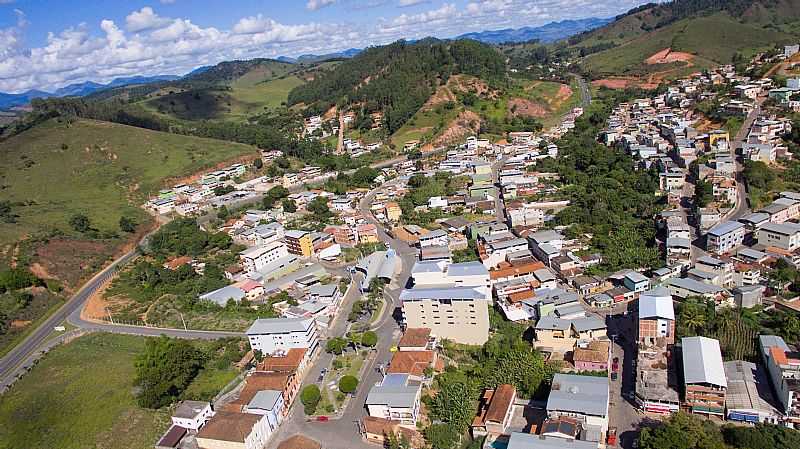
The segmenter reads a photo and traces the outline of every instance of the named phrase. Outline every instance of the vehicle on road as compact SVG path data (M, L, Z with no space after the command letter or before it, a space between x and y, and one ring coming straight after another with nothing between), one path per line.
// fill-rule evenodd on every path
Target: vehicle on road
M608 446L616 446L617 444L617 429L614 427L612 427L608 429L607 436L607 440L606 442Z
M329 421L329 417L327 416L319 416L318 418L317 416L317 421L320 422L327 422Z

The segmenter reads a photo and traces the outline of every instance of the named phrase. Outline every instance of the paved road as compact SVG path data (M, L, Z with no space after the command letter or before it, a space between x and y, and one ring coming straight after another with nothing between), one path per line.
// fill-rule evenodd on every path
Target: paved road
M578 82L581 91L582 107L585 109L590 105L591 101L591 92L588 85L583 77L576 74L574 75Z
M510 157L506 155L503 155L495 161L491 166L493 183L496 187L497 193L495 196L495 213L497 220L503 223L507 223L507 220L504 201L501 198L501 188L499 178L499 171Z
M727 214L726 218L732 220L736 220L752 212L748 204L746 186L743 174L743 166L741 158L737 158L735 153L737 148L741 148L746 139L752 125L755 120L761 112L761 106L765 100L763 97L758 99L755 107L748 115L745 119L742 126L731 143L730 147L736 162L737 200L734 209Z
M136 256L136 251L131 251L118 259L99 273L87 283L63 305L25 338L0 360L0 382L4 382L11 372L15 370L23 361L27 360L52 332L54 327L58 325L75 312L79 313L85 302L101 285L113 275L117 268L125 264Z
M610 382L609 427L617 427L617 433L621 441L621 446L625 448L631 448L634 440L638 437L639 425L642 417L632 399L635 392L636 370L636 350L633 340L637 334L634 328L635 314L624 314L628 304L621 304L614 307L612 314L607 317L607 322L609 335L614 336L611 349L612 358L617 357L620 363L620 374L618 380Z
M367 193L360 202L359 209L367 221L377 226L380 240L396 251L402 262L389 286L385 287L385 299L388 303L382 315L372 328L378 335L378 343L367 364L356 395L350 399L341 417L324 422L307 421L300 401L295 401L286 419L270 440L268 447L273 448L288 437L297 434L305 435L323 443L327 449L341 449L375 448L375 446L364 442L360 434L359 421L366 415L364 405L370 387L382 380L382 375L377 368L381 365L386 366L391 357L390 349L401 335L398 322L394 319L400 306L399 293L406 284L417 255L416 249L409 247L406 243L390 236L372 214L369 207L374 201L375 194L380 190L397 181L393 180ZM315 361L306 377L303 386L316 383L322 369L330 366L332 355L322 353ZM340 335L344 333L344 318L330 331L328 335ZM345 317L352 299L343 301L342 309L338 318ZM360 274L354 278L355 286L359 285ZM354 292L358 288L350 287Z

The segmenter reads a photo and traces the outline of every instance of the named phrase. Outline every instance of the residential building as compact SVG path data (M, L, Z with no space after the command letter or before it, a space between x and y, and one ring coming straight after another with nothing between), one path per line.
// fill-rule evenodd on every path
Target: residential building
M674 344L675 340L675 318L673 306L672 296L669 290L661 287L640 294L639 303L638 340L641 344L654 345L658 342L668 345Z
M426 234L419 237L419 244L420 248L423 248L431 246L447 246L448 242L448 238L447 233L443 230L439 229L430 232Z
M431 329L427 328L406 328L398 344L398 351L421 351L432 350L435 346L435 339L431 334Z
M490 290L486 287L454 286L452 287L416 287L412 289L404 289L399 296L402 304L404 326L411 328L430 328L433 335L438 338L451 340L457 343L476 345L481 345L488 340L489 326L488 306L491 300Z
M372 387L367 396L365 403L369 416L398 421L404 426L414 427L417 421L420 407L421 383L411 379L407 374L387 374L379 384Z
M504 434L510 423L513 416L513 409L514 403L517 397L516 389L513 385L505 384L501 384L495 389L488 389L482 394L477 416L473 420L471 427L471 431L473 438L477 438L481 436L487 436L492 437Z
M784 222L782 223L767 223L755 231L755 236L757 241L760 245L776 247L789 251L793 251L800 248L800 223Z
M284 410L288 405L284 402L284 396L282 391L276 390L260 390L252 398L245 407L243 411L250 414L261 415L266 417L270 427L274 432L283 420Z
M674 297L685 299L692 296L698 296L719 302L723 299L724 290L717 286L709 284L690 278L672 278L665 281L664 285Z
M727 384L720 347L718 340L700 336L695 337L684 337L681 341L684 387L684 405L691 413L710 414L724 416Z
M377 279L383 280L388 283L394 275L395 270L398 264L399 260L394 250L390 249L386 251L376 251L360 260L354 269L364 274L364 278L361 283L360 288L362 292L369 291L372 286L372 280Z
M743 244L745 232L745 225L739 222L727 221L715 226L707 232L707 251L717 254L722 254L729 253Z
M313 254L313 242L311 234L309 232L297 230L290 230L285 232L285 239L287 247L289 253L303 257L311 257Z
M772 335L759 335L759 341L760 351L770 379L777 402L783 415L785 424L796 429L800 428L800 353L789 347L781 337Z
M624 276L623 281L623 285L636 294L646 291L649 287L650 280L645 276L638 272L634 271L630 271Z
M214 414L212 407L210 402L202 401L193 401L187 400L181 402L172 414L171 420L173 425L195 431L199 430Z
M288 256L289 252L285 243L280 241L274 241L266 245L253 247L241 252L239 256L246 273L251 273L257 271L269 264L279 260L284 257Z
M751 308L761 304L763 299L764 292L766 287L762 285L743 285L736 288L732 291L734 295L734 301L737 307L742 308Z
M548 417L552 419L563 417L575 418L582 424L599 427L604 433L608 428L609 379L605 377L585 376L557 373L553 379L546 407Z
M392 222L398 222L402 215L402 210L397 202L387 202L385 206L385 215L387 219Z
M597 449L598 445L597 441L592 441L572 440L566 443L563 438L555 436L550 436L538 435L530 433L513 432L509 435L508 444L505 449L562 449L566 448L573 449Z
M585 347L576 346L573 352L572 358L575 369L579 371L607 371L608 367L610 350L610 342L603 340L590 341Z
M266 416L250 414L220 411L200 430L196 437L197 445L204 449L263 449L272 433Z
M411 448L421 448L425 446L424 437L417 430L402 426L401 422L397 420L392 420L369 416L362 418L362 422L364 433L364 438L369 442L385 447L390 436L399 436L409 442ZM306 449L293 447L289 449Z
M305 348L312 354L318 345L318 338L316 326L314 319L308 318L270 318L268 319L257 319L246 332L252 349L257 350L266 355L279 354L294 348Z

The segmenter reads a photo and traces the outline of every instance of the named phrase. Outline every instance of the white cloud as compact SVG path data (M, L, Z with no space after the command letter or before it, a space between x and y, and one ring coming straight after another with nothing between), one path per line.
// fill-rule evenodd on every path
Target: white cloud
M306 7L309 10L313 11L333 5L337 0L308 0Z
M242 18L229 29L199 26L187 18L170 18L158 16L150 7L141 8L125 17L124 23L107 19L94 24L79 24L60 31L48 33L44 45L27 49L24 43L27 21L22 11L17 11L17 24L0 30L0 92L18 92L33 88L51 90L73 82L87 81L106 82L115 77L136 75L183 74L201 65L211 65L225 60L261 57L294 56L307 53L323 54L346 49L385 44L401 38L419 38L427 36L449 37L472 31L543 24L552 18L609 17L625 9L641 4L644 0L619 0L614 4L592 0L538 0L534 6L527 0L470 0L470 4L459 6L453 2L418 13L410 13L360 22L355 18L339 23L282 23L260 14ZM332 0L316 0L318 4Z
M160 3L163 4L171 4L175 3L176 0L160 0Z
M151 7L143 7L141 10L130 13L126 18L126 29L131 32L137 32L161 28L168 25L170 23L170 19L158 16Z
M426 3L430 3L430 0L399 0L398 2L398 6L401 7L407 7L421 4Z

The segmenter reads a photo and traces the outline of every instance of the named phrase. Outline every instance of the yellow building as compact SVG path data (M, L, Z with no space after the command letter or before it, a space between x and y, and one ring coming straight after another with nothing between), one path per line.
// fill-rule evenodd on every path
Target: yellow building
M311 236L311 234L305 231L295 230L286 231L285 239L289 253L305 257L311 257L313 254L313 242Z
M709 133L709 146L713 147L718 140L723 140L727 142L730 142L729 132L722 130L715 130L710 132Z
M385 215L387 219L393 222L398 222L402 214L402 211L398 203L394 202L387 202L385 208Z

